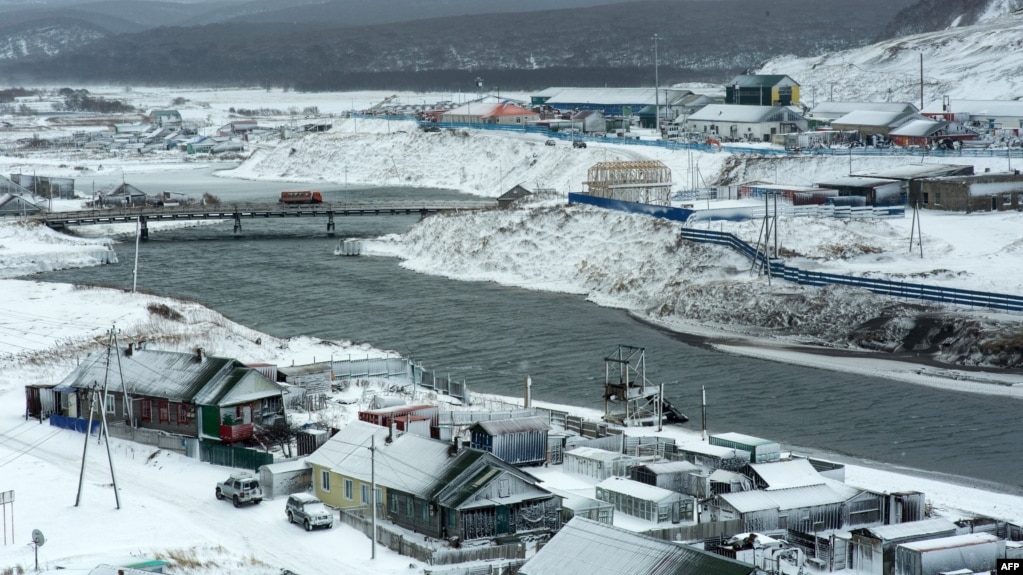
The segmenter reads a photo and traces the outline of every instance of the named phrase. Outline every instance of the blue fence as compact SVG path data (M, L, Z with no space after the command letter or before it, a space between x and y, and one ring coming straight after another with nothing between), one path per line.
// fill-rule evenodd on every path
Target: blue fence
M72 430L80 433L84 433L88 425L88 419L76 418L51 414L49 417L49 422L51 426ZM98 419L92 422L91 434L98 434L100 429L101 423Z
M896 297L1019 312L1023 310L1023 296L978 291L866 278L808 271L787 265L777 259L769 259L770 272L773 276L802 285L819 286L842 285L866 289L874 293ZM733 235L729 233L683 228L680 235L683 239L696 242L715 244L730 247L761 266L767 259L766 254Z
M570 204L585 204L607 209L652 216L682 222L686 222L695 210L626 201L600 197L585 194L569 193L568 200Z

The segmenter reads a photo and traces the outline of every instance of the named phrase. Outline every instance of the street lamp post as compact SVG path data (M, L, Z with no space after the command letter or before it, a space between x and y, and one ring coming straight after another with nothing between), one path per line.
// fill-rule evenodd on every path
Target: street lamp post
M660 114L659 113L659 90L658 59L658 44L659 36L655 33L652 38L654 42L655 72L655 129L660 130L659 121Z

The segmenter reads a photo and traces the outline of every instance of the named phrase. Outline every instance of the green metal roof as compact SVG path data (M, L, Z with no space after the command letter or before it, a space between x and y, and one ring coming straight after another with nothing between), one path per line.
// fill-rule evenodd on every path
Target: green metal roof
M791 84L798 85L793 79L786 75L737 75L728 86L751 87L772 87L777 85L786 83L786 78Z

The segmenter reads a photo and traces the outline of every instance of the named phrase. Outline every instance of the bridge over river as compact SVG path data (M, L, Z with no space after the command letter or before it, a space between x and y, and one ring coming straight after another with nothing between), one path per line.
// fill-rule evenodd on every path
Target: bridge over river
M474 200L433 200L421 201L399 200L305 204L259 203L227 203L212 205L193 204L172 206L137 206L77 211L44 213L31 218L41 222L55 230L64 231L71 226L123 223L139 223L141 239L148 239L148 222L164 221L233 220L235 233L242 231L242 219L320 217L327 218L326 229L327 235L333 235L335 228L334 218L351 216L411 215L418 214L422 216L443 212L494 208L498 204L492 199Z

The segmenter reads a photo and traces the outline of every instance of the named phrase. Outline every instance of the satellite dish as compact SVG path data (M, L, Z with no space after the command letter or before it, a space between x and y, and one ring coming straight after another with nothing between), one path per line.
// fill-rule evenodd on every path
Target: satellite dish
M42 532L35 528L32 532L32 539L33 543L37 546L42 546L45 542L45 538Z

